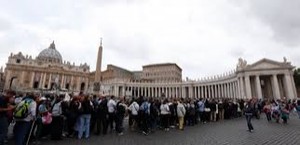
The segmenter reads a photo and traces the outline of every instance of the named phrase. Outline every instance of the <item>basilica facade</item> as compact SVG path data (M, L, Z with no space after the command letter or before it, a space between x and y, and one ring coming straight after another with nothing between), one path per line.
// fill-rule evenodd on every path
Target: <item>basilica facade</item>
M71 63L63 60L62 56L56 48L54 42L52 42L49 47L41 51L36 58L32 58L32 56L25 55L20 52L16 54L11 54L8 59L5 70L5 83L4 88L5 90L12 89L18 91L27 91L50 90L54 90L61 89L59 90L80 91L85 91L88 89L90 68L87 64L77 65Z

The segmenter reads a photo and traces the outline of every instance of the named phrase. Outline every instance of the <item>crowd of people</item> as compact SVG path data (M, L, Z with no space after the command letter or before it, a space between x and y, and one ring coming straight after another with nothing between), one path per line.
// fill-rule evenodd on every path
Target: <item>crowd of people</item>
M278 124L281 118L286 125L289 115L289 113L295 109L298 113L300 119L300 101L294 100L262 100L254 99L248 100L189 98L142 97L135 98L131 97L125 97L86 95L82 93L78 95L56 95L52 94L38 95L30 93L23 96L18 96L12 91L8 91L0 97L0 145L5 145L8 141L8 128L13 126L13 135L16 145L23 145L31 141L36 144L40 144L42 139L49 137L54 140L60 140L66 137L80 139L89 139L91 134L100 135L105 135L109 133L115 133L120 136L124 134L124 119L128 117L128 131L139 132L147 136L155 131L162 130L167 132L171 129L175 129L184 130L184 126L192 126L209 122L213 122L245 116L246 116L249 131L252 132L254 129L251 122L252 117L260 118L260 113L265 113L268 121L275 120Z

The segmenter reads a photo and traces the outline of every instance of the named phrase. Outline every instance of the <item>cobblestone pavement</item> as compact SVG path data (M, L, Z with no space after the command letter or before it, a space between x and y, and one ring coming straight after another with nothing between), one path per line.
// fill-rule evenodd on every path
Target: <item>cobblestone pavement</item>
M126 131L123 136L118 136L112 133L105 136L93 136L88 140L65 139L61 141L56 141L46 140L41 143L44 145L72 145L82 144L91 145L202 145L200 144L207 145L300 145L300 120L295 115L290 117L291 119L289 120L287 125L281 123L279 124L274 122L268 123L265 118L263 114L261 120L253 119L253 124L255 129L253 133L247 132L246 120L243 118L238 118L236 119L198 125L191 127L186 127L184 131L180 131L176 129L173 129L168 132L160 131L160 130L147 136L142 135L141 133Z

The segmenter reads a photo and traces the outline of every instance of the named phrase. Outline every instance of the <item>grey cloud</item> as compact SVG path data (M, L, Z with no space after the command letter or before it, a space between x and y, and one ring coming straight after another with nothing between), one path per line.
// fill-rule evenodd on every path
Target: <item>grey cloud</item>
M288 0L290 1L282 0L251 0L250 2L249 0L250 6L250 11L256 15L260 20L270 26L274 33L274 37L276 41L279 41L283 43L288 46L298 46L300 41L299 42L300 34L300 11L299 7L300 5L300 1L298 0Z
M241 47L236 47L234 48L229 51L230 55L234 57L235 58L243 57L245 53L245 49Z
M13 24L8 20L4 18L1 18L0 16L0 33L6 31L10 30L13 26L12 27Z

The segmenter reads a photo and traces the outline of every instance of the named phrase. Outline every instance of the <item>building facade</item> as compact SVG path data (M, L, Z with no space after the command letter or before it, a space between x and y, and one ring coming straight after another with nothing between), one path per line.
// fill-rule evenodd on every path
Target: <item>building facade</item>
M5 70L5 84L4 89L12 89L18 91L23 91L46 90L58 90L56 89L74 91L74 92L85 91L88 89L90 68L87 64L77 66L73 63L72 65L70 62L63 61L61 54L57 51L54 42L49 46L49 47L40 52L38 56L34 59L30 56L24 55L20 52L17 54L11 54L8 59Z
M69 92L77 92L81 91L87 93L91 93L103 95L128 96L139 97L139 96L152 97L200 98L237 98L249 99L254 97L261 99L293 99L297 98L297 93L294 81L293 74L294 66L284 58L283 62L280 62L264 58L252 64L248 64L244 59L239 59L236 67L233 71L210 77L207 77L196 80L182 80L182 70L176 63L165 63L144 65L141 71L130 71L114 65L107 65L107 70L101 71L102 61L102 53L103 49L101 41L98 52L96 71L90 72L90 67L86 64L75 66L77 65L64 61L61 55L57 50L53 41L49 47L40 52L38 56L34 59L29 55L24 56L21 52L17 54L11 54L8 59L4 73L0 73L0 77L4 78L4 89L13 89L19 91L54 90L66 90Z
M177 64L173 63L162 63L160 64L155 64L147 65L143 66L143 79L146 81L154 83L171 82L181 82L182 80L182 70Z
M122 96L127 95L136 97L140 96L151 97L156 97L191 98L214 98L249 99L254 97L261 99L293 99L297 98L296 90L293 78L293 70L294 68L285 58L283 62L278 62L264 58L257 62L249 65L245 60L239 58L239 62L234 71L220 75L203 78L197 81L187 80L189 81L171 82L122 82L118 81L109 83L102 83L111 95Z

